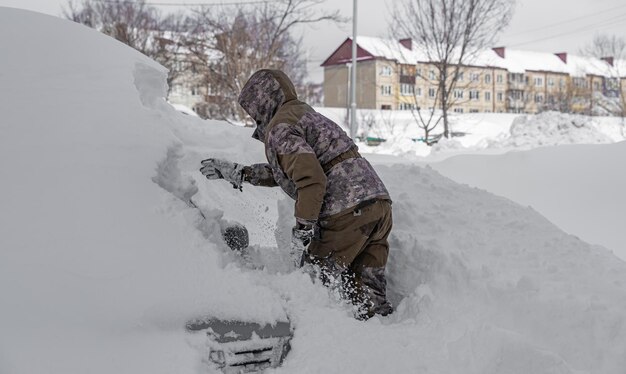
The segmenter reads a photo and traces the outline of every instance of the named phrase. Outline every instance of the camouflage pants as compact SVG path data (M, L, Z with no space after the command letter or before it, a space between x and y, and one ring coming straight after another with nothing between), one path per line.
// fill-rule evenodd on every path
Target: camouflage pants
M376 314L386 315L392 312L392 308L386 297L386 281L384 273L388 255L389 247L387 239L392 228L392 218L391 203L386 200L378 200L366 206L319 222L320 229L319 238L313 240L308 250L309 254L308 261L321 267L321 280L328 286L339 286L343 292L358 308L358 318L368 318Z

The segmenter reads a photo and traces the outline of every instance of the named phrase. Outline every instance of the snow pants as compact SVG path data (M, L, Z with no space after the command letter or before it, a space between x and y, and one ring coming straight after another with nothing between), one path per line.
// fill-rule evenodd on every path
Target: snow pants
M322 282L330 286L339 286L343 294L350 299L358 308L357 317L368 318L376 314L385 315L390 314L393 310L386 296L386 281L384 273L389 251L388 237L392 227L392 215L391 202L387 200L372 200L361 204L354 209L318 222L319 226L319 237L313 240L308 249L309 255L307 261L320 266Z

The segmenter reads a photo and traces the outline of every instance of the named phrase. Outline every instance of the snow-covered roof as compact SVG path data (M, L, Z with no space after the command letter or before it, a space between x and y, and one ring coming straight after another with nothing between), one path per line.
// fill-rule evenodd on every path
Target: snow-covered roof
M598 58L569 54L565 54L566 63L555 53L520 50L504 48L504 58L491 49L485 50L473 58L468 59L466 65L497 67L516 73L522 73L526 71L545 71L566 74L581 77L587 75L614 76L618 74L626 77L626 60L615 60L613 67L605 61ZM362 48L377 57L393 60L403 64L412 64L429 61L426 52L417 44L413 42L413 48L409 49L396 40L365 36L357 36L357 44Z
M357 36L357 45L377 57L381 57L390 60L394 60L404 64L414 64L418 61L422 61L427 58L425 54L415 49L408 49L396 40L365 36Z

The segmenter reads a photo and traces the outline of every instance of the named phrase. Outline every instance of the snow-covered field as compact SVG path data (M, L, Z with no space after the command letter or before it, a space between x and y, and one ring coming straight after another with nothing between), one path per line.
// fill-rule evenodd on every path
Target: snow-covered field
M307 275L289 268L283 243L293 218L291 202L278 190L245 186L241 193L222 181L207 182L197 170L201 159L212 155L246 163L263 161L261 144L249 138L252 130L180 114L163 101L165 70L138 53L94 31L66 21L29 12L0 8L0 171L0 296L2 300L0 327L0 373L215 373L204 362L202 341L182 330L186 319L200 315L268 321L288 317L296 328L291 351L279 373L591 373L623 374L626 363L626 264L608 251L567 234L532 209L490 193L456 183L431 168L385 162L376 165L394 199L394 227L389 267L390 293L398 310L391 317L360 322L353 319L350 310ZM219 225L224 220L243 222L251 233L252 249L247 260L230 252L220 238ZM624 152L624 142L606 149L617 157ZM607 181L620 169L597 169ZM190 197L208 219L183 201ZM570 148L573 157L583 148Z

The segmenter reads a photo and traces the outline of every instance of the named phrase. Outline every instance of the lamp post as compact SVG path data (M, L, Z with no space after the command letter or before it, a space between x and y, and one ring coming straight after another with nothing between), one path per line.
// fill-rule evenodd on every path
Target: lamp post
M351 94L350 115L350 137L355 140L357 128L356 127L356 82L357 60L357 0L353 0L353 27L352 50L352 58L351 81L351 85L350 90Z

